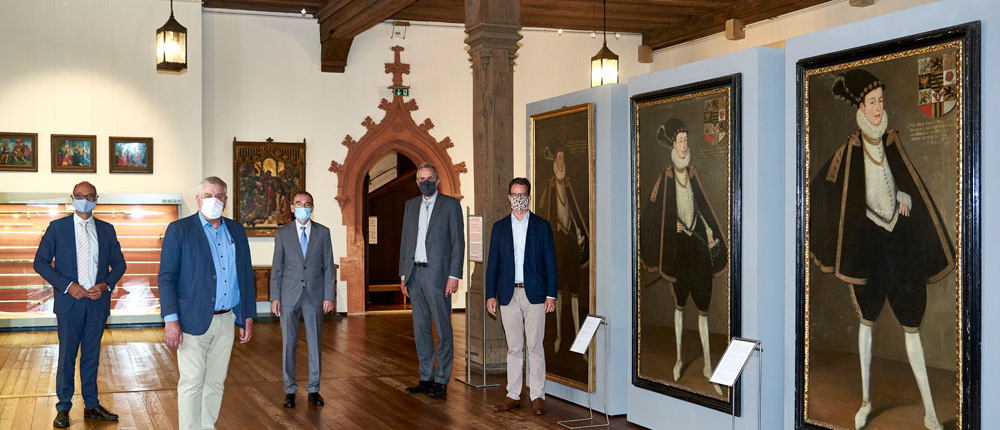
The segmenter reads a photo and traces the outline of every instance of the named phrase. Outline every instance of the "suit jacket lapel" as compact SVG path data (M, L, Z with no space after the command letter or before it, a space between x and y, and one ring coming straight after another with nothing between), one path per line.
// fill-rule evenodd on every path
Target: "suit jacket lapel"
M309 233L308 237L307 248L305 256L302 257L306 260L308 256L312 253L315 247L314 243L316 242L317 236L317 228L315 222L312 222L310 225Z
M439 214L442 212L444 200L442 199L442 195L439 191L435 201L431 209L432 210L428 222L427 233L427 237L430 237L430 233L436 223L443 216Z

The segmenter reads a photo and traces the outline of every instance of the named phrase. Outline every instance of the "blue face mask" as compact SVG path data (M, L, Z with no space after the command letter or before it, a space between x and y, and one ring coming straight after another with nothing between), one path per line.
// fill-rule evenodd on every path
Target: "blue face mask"
M311 208L294 208L294 214L295 218L301 222L305 222L310 218L312 210Z
M96 206L96 202L85 199L73 199L73 205L75 210L82 213L92 213Z

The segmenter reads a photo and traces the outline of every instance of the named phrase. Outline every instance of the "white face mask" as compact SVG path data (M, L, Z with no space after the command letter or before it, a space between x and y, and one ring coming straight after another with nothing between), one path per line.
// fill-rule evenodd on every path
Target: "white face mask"
M207 219L212 220L220 218L223 215L224 203L213 197L211 198L206 198L202 199L201 212Z

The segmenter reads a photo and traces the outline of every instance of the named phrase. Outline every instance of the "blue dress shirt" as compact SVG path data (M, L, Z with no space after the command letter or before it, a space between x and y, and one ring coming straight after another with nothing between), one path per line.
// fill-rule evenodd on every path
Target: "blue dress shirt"
M212 253L214 268L216 276L216 297L214 310L229 310L239 305L240 295L239 291L235 257L235 243L224 222L217 230L199 211L199 215L202 221L203 230ZM164 317L165 322L178 321L178 314L171 314Z

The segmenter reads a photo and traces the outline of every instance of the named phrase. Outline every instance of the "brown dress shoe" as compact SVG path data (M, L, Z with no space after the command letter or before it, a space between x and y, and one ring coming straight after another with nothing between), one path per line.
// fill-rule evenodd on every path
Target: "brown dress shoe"
M495 406L494 412L502 412L509 411L515 409L519 409L521 405L520 400L516 400L509 397L505 397L504 402Z
M544 399L540 398L535 398L537 399L532 400L532 410L535 415L543 415L546 413L545 410Z

